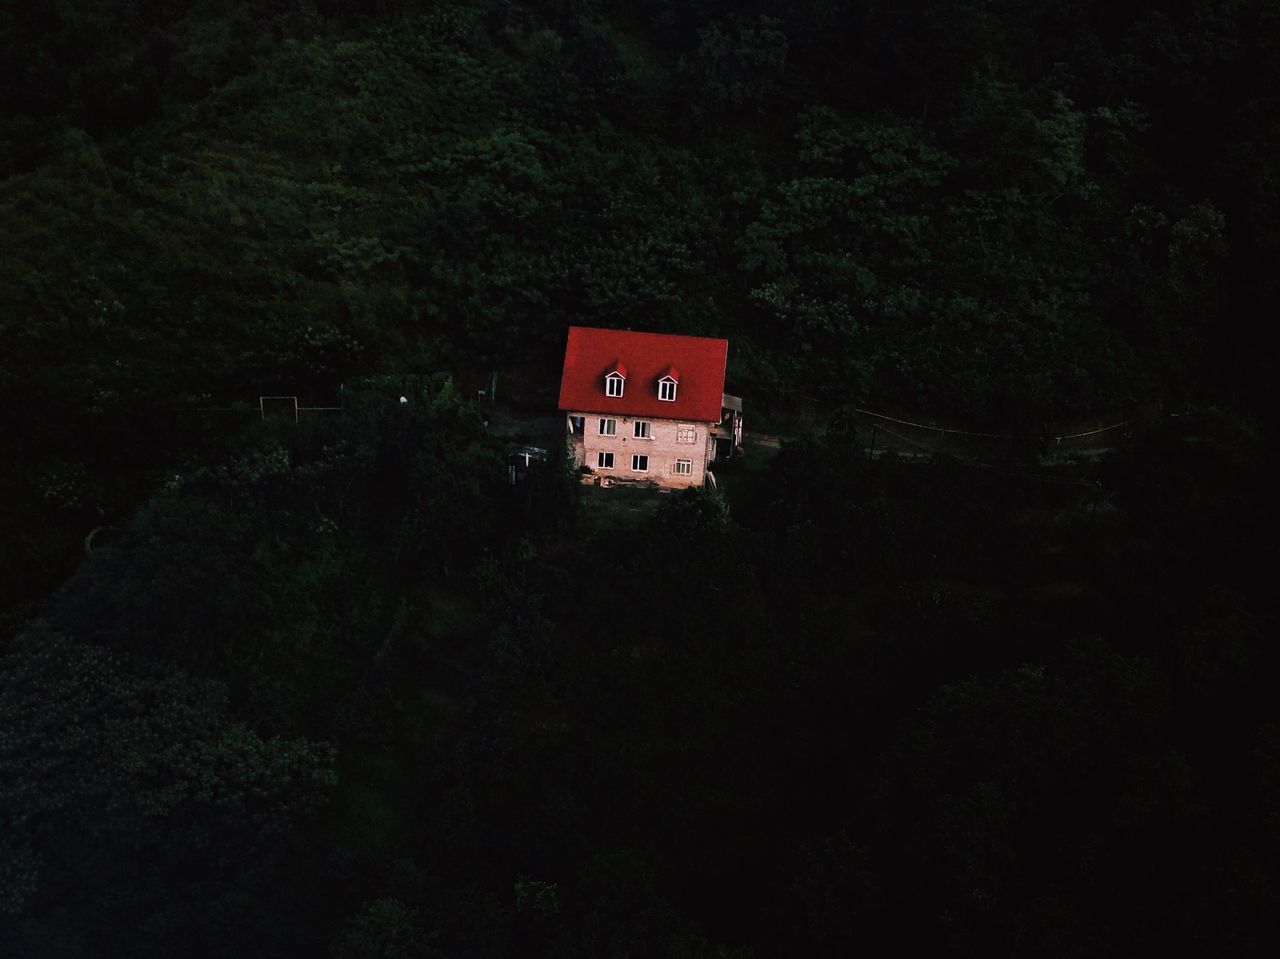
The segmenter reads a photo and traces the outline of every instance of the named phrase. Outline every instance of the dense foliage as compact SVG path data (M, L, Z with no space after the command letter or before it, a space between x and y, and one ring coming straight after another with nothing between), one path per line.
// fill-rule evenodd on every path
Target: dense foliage
M4 823L3 867L0 876L0 946L10 955L167 955L187 942L217 936L223 911L242 911L272 863L281 857L293 821L317 807L334 781L329 748L299 740L263 739L229 716L218 690L158 664L124 662L98 646L75 643L38 627L20 636L0 667L0 771L0 823ZM257 950L262 943L232 927L229 940Z
M1273 352L1256 321L1275 312L1280 241L1280 13L1268 0L1177 0L1158 9L1098 0L642 0L61 0L0 5L0 937L0 954L30 956L840 956L860 950L982 955L1270 954L1280 902L1280 717L1274 706ZM512 488L497 427L453 385L493 371L545 398L569 322L728 336L731 380L755 416L809 424L767 467L756 457L722 472L727 496L674 496L640 518L579 497L557 457ZM1183 429L1147 414L1083 486L950 461L866 457L849 441L850 410L869 401L1008 434L1134 408L1204 410ZM342 408L266 423L241 403L264 393L300 394ZM431 374L363 390L360 374Z
M60 580L76 529L134 503L188 432L182 410L260 391L326 389L353 372L552 362L567 321L731 336L733 373L750 386L756 408L790 409L808 400L874 401L1010 428L1207 394L1249 404L1270 396L1275 353L1258 353L1247 326L1276 303L1279 25L1273 5L1259 0L1186 0L1158 12L1106 3L906 2L523 2L143 0L70 0L55 4L8 4L0 14L0 186L3 367L0 371L0 443L25 474L4 478L4 499L21 504L2 532L14 557L6 608Z
M204 466L177 477L60 590L0 664L0 813L6 824L5 951L30 955L235 954L371 956L812 956L891 947L954 954L1146 955L1195 944L1203 954L1260 955L1274 934L1280 854L1273 818L1280 734L1270 689L1274 600L1254 557L1275 561L1274 509L1261 476L1271 457L1228 425L1207 448L1157 428L1106 464L1104 490L1042 483L941 460L925 465L838 451L820 438L788 445L766 470L723 472L732 500L694 490L637 519L575 505L573 477L550 462L521 487L507 486L493 434L440 380L421 404L362 394L322 421L262 425ZM321 741L337 747L336 780L319 819L307 817L332 775Z

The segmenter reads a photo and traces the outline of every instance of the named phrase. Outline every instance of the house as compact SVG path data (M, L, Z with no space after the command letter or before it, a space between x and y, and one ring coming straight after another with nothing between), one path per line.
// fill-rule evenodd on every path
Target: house
M577 327L569 328L558 408L564 412L575 465L582 469L585 479L606 485L621 481L671 488L703 485L716 457L726 457L742 444L742 401L723 393L728 341L721 339Z

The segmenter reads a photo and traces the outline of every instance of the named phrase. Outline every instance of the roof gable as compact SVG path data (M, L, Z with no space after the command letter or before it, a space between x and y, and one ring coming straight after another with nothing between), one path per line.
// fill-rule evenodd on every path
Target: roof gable
M579 327L569 327L558 409L710 422L720 420L728 341L720 339ZM610 372L626 369L625 395L613 398L605 394L604 378ZM657 384L664 376L680 382L675 401L659 401Z

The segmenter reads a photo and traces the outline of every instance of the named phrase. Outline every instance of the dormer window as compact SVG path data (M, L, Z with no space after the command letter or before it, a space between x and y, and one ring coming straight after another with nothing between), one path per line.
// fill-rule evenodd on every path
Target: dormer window
M679 375L674 366L668 366L658 381L658 397L660 401L672 402L676 400Z
M627 370L620 360L616 360L605 372L605 392L608 397L622 397L624 393L624 387Z

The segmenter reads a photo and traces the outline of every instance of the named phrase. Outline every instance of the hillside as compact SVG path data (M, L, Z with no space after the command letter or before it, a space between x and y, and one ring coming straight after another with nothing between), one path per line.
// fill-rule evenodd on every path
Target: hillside
M1264 328L1280 294L1280 14L1266 0L1179 0L1157 9L1097 0L643 0L71 0L0 8L0 745L0 955L695 956L837 955L894 942L946 954L1134 955L1196 945L1205 954L1257 955L1275 932L1277 724L1271 700L1274 418L1276 355ZM502 417L541 415L570 324L712 335L730 340L729 380L757 423L790 438L725 470L725 496L672 497L618 525L553 462L527 489L504 487ZM1123 420L1133 426L1061 484L1036 472L1035 438ZM886 441L869 456L867 410L1009 438L991 449ZM261 423L248 405L263 393L296 394L343 408L293 424ZM522 409L478 408L468 385L493 373ZM387 384L412 373L409 408Z

